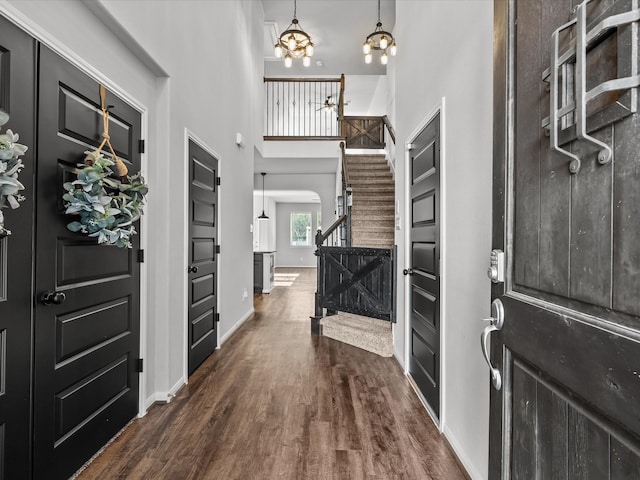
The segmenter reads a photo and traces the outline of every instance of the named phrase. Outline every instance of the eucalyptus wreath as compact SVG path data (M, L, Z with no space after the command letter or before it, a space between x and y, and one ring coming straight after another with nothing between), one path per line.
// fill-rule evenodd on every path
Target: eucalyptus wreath
M20 206L19 202L24 201L25 197L18 193L26 187L18 180L18 176L24 165L19 157L23 155L27 151L28 147L18 143L19 135L12 132L10 128L4 134L0 134L0 237L10 235L11 231L5 228L2 209L8 207L15 209ZM5 124L9 118L4 112L0 111L0 126Z
M148 187L140 173L132 176L127 175L118 179L113 177L114 161L97 152L88 152L84 163L80 165L76 181L63 183L66 192L63 196L67 214L79 215L79 220L68 223L67 227L70 231L84 233L97 238L99 244L112 245L122 248L132 248L131 237L137 233L133 224L139 219L142 214Z

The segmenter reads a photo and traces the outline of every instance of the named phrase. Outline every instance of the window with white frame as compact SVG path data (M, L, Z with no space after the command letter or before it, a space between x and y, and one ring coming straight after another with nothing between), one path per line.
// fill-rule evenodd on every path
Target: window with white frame
M290 218L290 246L311 246L313 234L312 231L312 216L311 212L292 212Z

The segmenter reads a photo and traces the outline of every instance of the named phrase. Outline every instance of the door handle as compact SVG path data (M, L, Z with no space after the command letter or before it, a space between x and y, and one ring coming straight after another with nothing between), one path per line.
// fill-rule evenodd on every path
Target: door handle
M413 271L411 268L407 268L409 269L405 269L404 268L403 273L405 276L408 275L410 276L413 275L414 272Z
M491 364L488 345L489 336L492 332L501 330L504 324L504 307L500 299L494 299L492 303L492 317L482 320L489 322L489 325L485 327L481 335L481 346L482 352L490 370L491 376L491 381L493 386L496 390L500 390L502 385L502 380L500 371Z
M187 268L188 273L197 273L198 271L198 267L196 266L191 266Z
M66 294L63 292L58 292L49 290L43 293L40 298L41 303L46 306L54 304L59 305L63 303L66 299Z

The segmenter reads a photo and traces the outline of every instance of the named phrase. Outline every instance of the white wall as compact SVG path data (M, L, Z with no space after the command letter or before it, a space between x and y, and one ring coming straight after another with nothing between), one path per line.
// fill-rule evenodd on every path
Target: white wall
M317 219L317 212L321 210L321 205L316 203L277 203L276 244L277 248L276 261L276 267L317 267L317 258L314 253L316 248L314 240L316 231ZM304 213L308 212L312 214L311 242L311 246L290 246L290 216L292 212L300 213Z
M86 3L94 9L105 8L109 15L97 17L81 1L55 0L0 2L0 10L30 26L45 41L62 46L72 55L92 66L100 80L120 88L148 109L148 166L145 174L151 189L142 231L147 243L147 281L143 286L147 291L147 332L142 342L147 344L146 403L164 399L185 381L186 283L186 179L185 130L192 132L219 157L222 180L219 209L221 254L219 265L219 289L220 333L223 337L252 312L252 303L242 298L243 289L252 290L252 235L248 227L252 222L253 161L254 141L261 134L263 61L253 53L262 51L264 17L261 2L247 0L181 1L179 9L171 2L150 2L143 0L96 0ZM243 134L246 144L241 148L235 145L236 131ZM128 46L111 31L124 32Z
M385 106L386 96L386 92L380 88L385 82L385 75L345 75L345 92L344 96L345 102L345 115L352 116L381 116L386 114Z
M444 292L441 323L444 337L443 363L444 367L442 422L445 434L474 479L487 479L488 449L489 375L480 351L479 338L482 327L480 320L489 314L490 283L486 276L491 234L492 108L492 73L493 5L491 0L404 0L396 2L396 34L399 54L392 60L395 85L395 124L397 135L396 189L398 199L405 205L404 179L407 172L403 150L407 138L429 114L446 98L445 123L442 139L443 171L442 199L444 228L442 267L442 288ZM406 315L400 311L395 338L396 356L404 359ZM406 258L405 237L410 232L405 228L397 237L400 259ZM400 274L399 299L404 299L406 280ZM406 226L406 209L401 222Z

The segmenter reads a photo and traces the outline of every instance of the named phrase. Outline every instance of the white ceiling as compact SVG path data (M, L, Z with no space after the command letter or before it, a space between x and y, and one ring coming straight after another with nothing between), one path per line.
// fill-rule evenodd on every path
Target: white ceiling
M377 21L377 0L297 0L297 18L301 27L310 35L315 47L315 52L310 67L303 67L300 60L294 60L294 65L290 68L285 68L281 59L276 59L273 55L274 38L287 28L293 17L294 0L262 0L265 14L265 77L295 76L309 76L314 77L348 75L385 75L386 67L382 66L376 56L371 64L365 64L362 52L362 45L367 35L375 29ZM395 0L381 0L381 21L385 30L393 32L395 21ZM322 66L315 65L318 61L322 62Z

